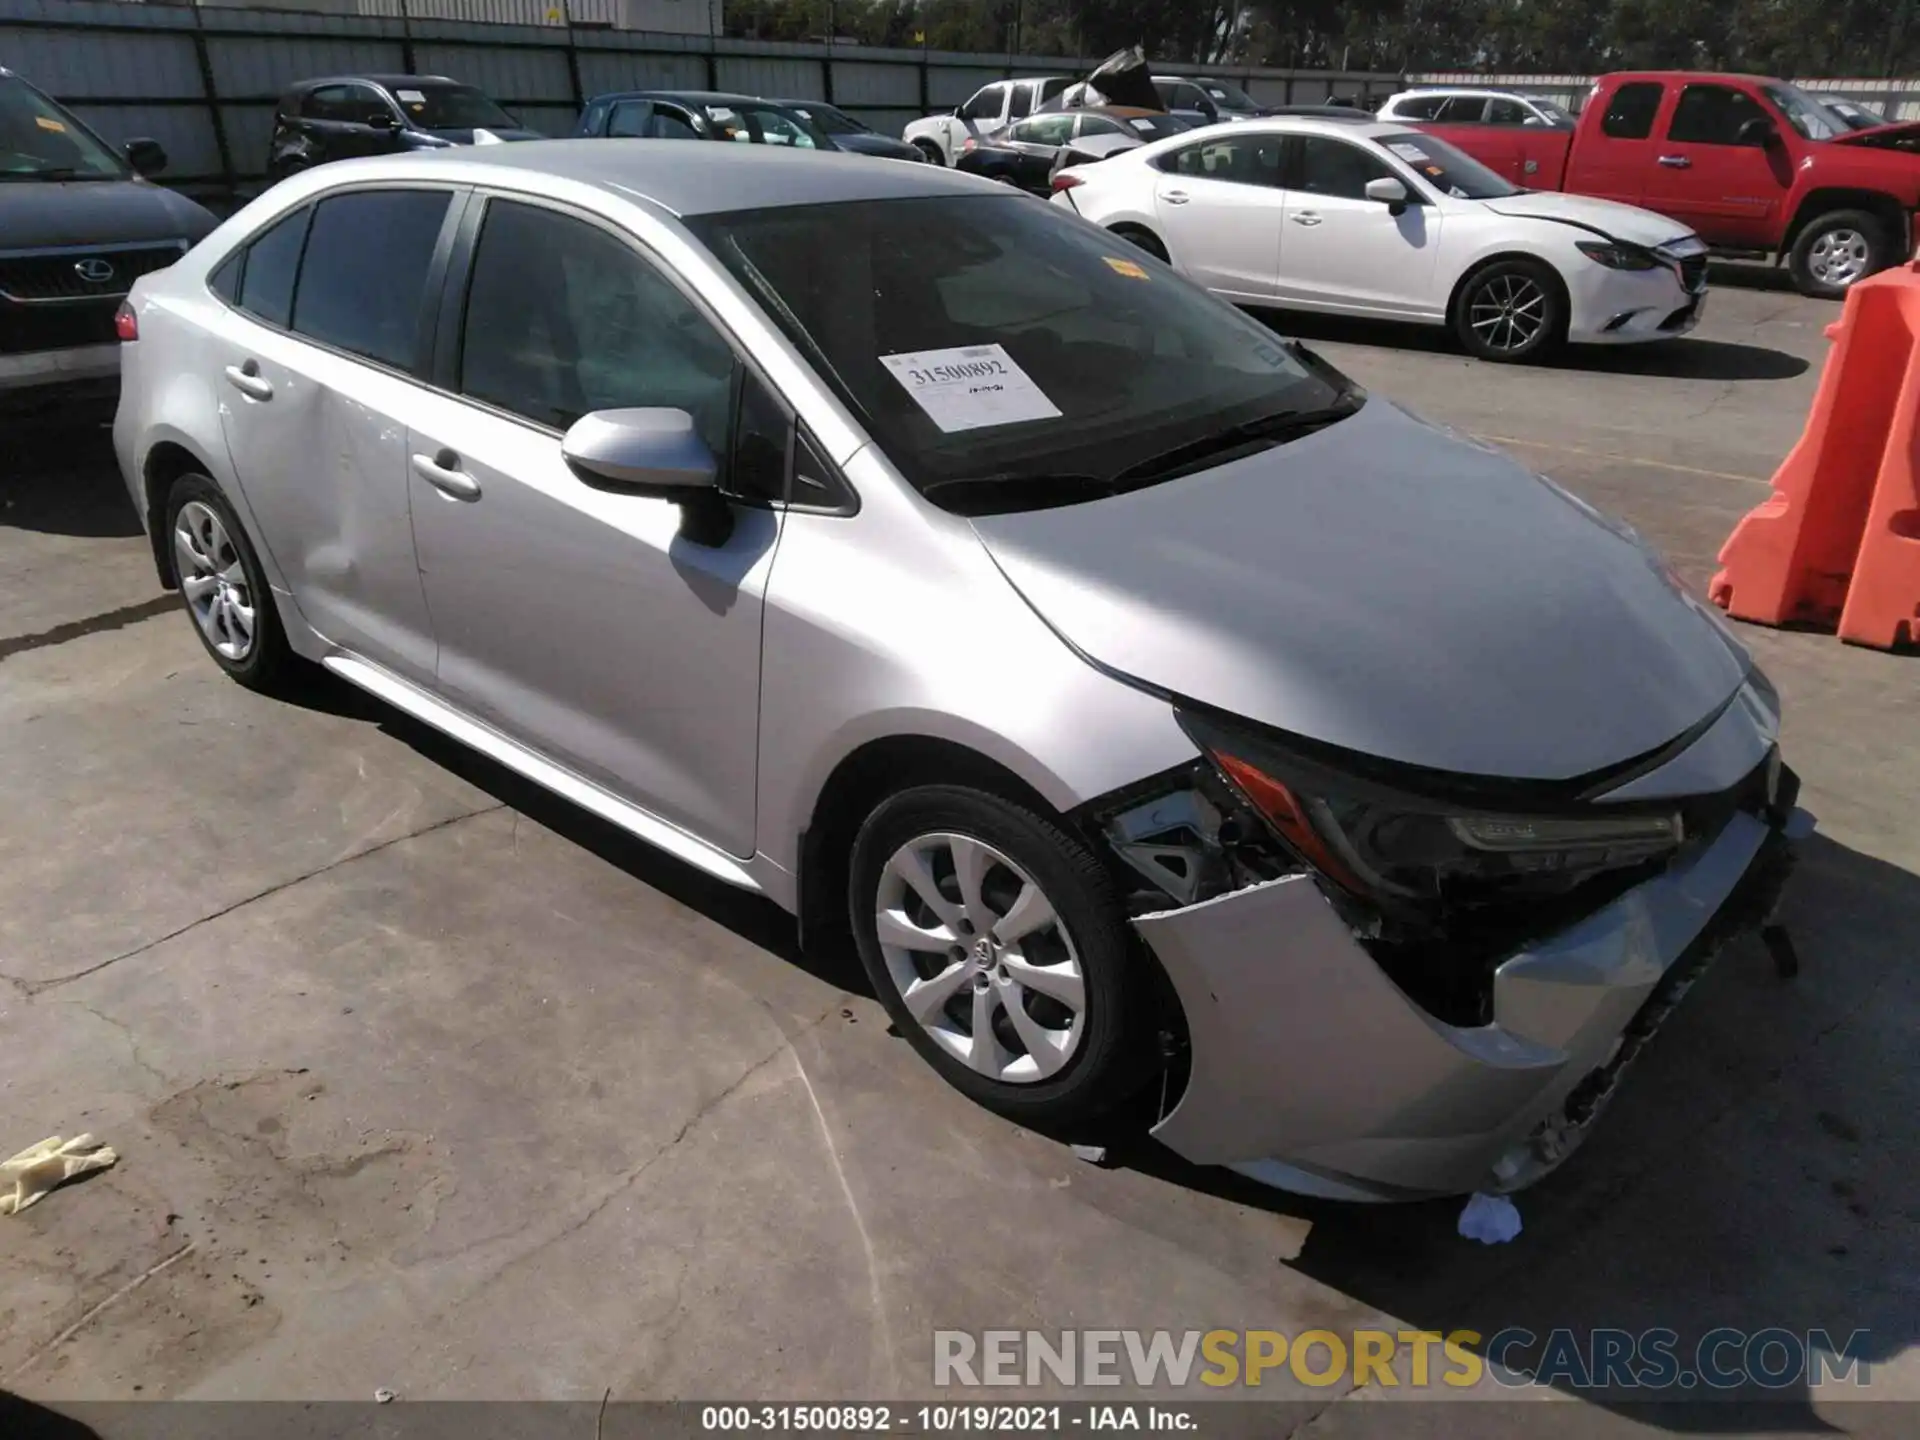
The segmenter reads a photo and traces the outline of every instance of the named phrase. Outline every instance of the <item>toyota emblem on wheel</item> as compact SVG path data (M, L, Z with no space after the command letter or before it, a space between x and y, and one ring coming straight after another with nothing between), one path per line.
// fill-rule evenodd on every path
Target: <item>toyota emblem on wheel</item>
M74 270L81 279L91 284L101 284L113 279L116 268L108 261L94 256L75 262Z

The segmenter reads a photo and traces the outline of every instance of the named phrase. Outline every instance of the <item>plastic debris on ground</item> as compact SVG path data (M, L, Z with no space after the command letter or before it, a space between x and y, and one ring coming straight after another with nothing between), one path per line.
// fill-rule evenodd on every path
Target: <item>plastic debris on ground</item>
M1522 1226L1520 1214L1511 1199L1505 1196L1475 1193L1468 1200L1459 1217L1457 1229L1460 1236L1490 1245L1508 1242L1520 1233Z
M118 1158L116 1151L98 1144L90 1133L68 1139L52 1136L0 1163L0 1215L17 1214L36 1203L56 1187L79 1176L114 1165Z

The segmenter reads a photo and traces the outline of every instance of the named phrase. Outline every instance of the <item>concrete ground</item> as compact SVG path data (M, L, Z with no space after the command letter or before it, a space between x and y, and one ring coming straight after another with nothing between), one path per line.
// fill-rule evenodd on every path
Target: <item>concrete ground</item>
M0 1388L40 1400L195 1398L429 1399L868 1398L930 1394L933 1330L1112 1328L1630 1328L1868 1331L1873 1395L1920 1397L1916 1168L1920 795L1920 661L1850 648L1827 636L1747 631L1787 703L1787 744L1821 828L1786 904L1805 970L1784 982L1752 942L1730 949L1635 1069L1589 1147L1521 1204L1525 1233L1496 1250L1454 1236L1454 1204L1368 1210L1297 1201L1189 1167L1138 1141L1104 1169L970 1106L894 1039L850 959L798 956L785 918L627 840L374 702L322 682L303 706L260 699L221 678L155 580L100 427L10 427L0 536L0 1155L56 1132L92 1131L121 1151L121 1165L0 1224ZM1800 430L1837 310L1749 279L1719 285L1698 335L1666 348L1581 355L1528 372L1480 366L1416 331L1282 321L1377 392L1499 444L1640 527L1695 585ZM1790 1384L1764 1414L1711 1404L1640 1413L1614 1399L1557 1404L1555 1432L1909 1430L1900 1406L1840 1405ZM1262 1433L1357 1434L1374 1409L1288 1379L1258 1393L1298 1405L1267 1417ZM1394 1433L1532 1434L1547 1423L1535 1406L1404 1406Z

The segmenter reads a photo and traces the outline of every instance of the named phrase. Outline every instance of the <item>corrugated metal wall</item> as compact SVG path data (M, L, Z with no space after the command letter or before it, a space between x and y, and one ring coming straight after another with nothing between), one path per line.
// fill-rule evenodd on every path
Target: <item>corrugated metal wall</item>
M111 142L152 135L166 147L171 162L164 178L189 188L246 190L264 174L274 103L297 80L332 73L440 73L475 84L521 114L530 127L552 135L569 133L585 97L630 89L728 89L763 95L830 100L890 134L928 110L955 107L984 85L1013 74L1082 74L1093 61L785 44L549 23L547 15L561 0L410 0L396 0L305 0L330 11L123 3L118 0L0 0L0 60L65 102ZM1400 84L1398 76L1222 69L1257 97L1274 103L1318 101L1331 93L1382 97ZM665 14L711 16L710 0L573 0L573 14L581 20ZM456 5L466 14L483 4L502 24L435 18L435 8Z

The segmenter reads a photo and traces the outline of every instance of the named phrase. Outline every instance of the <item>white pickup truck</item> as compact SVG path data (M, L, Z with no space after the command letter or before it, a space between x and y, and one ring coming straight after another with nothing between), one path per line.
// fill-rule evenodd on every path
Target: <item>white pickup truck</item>
M913 121L905 128L902 138L920 149L927 160L952 166L968 137L980 138L1026 116L1073 84L1073 76L1044 76L1000 81L985 85L955 110Z

